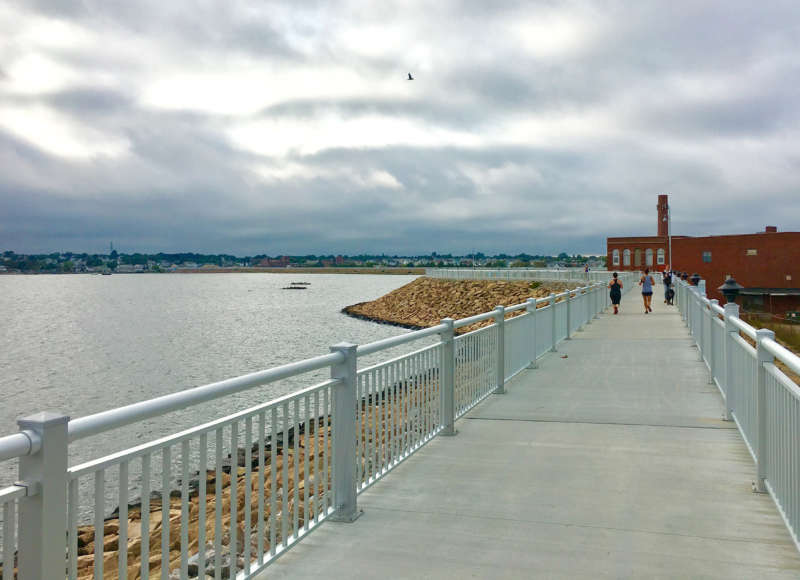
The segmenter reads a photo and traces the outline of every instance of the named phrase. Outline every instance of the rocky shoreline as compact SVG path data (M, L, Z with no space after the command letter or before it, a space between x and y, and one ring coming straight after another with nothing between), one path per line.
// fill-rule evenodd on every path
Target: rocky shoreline
M416 330L434 326L447 316L456 319L464 318L492 310L498 305L510 306L524 302L529 298L544 298L553 293L560 293L580 285L574 282L487 281L483 280L446 280L421 277L373 301L359 303L345 307L342 312L354 318ZM459 334L492 324L489 320L458 329Z

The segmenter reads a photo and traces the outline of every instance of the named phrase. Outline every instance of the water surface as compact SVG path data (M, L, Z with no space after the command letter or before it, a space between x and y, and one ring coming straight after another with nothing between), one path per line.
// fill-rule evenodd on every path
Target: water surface
M351 318L339 313L344 306L378 297L413 280L416 276L261 274L235 274L173 274L0 276L0 436L16 432L16 419L43 410L59 411L75 418L192 387L326 353L330 345L343 341L362 344L408 331ZM255 389L78 442L71 446L71 464L152 439L270 399L327 378L327 370ZM311 282L306 291L281 290L291 282ZM13 475L8 464L0 466L0 478L7 482Z

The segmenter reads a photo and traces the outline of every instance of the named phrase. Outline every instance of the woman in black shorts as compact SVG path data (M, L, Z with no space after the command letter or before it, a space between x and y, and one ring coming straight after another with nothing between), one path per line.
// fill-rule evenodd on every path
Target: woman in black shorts
M618 310L621 297L621 290L623 286L621 282L618 278L618 275L615 271L613 274L613 279L609 282L608 286L610 290L610 298L612 303L614 307L614 315L618 314Z
M649 273L649 269L645 269L644 274L639 281L639 285L642 286L642 294L645 311L645 314L652 312L651 303L653 293L654 279Z

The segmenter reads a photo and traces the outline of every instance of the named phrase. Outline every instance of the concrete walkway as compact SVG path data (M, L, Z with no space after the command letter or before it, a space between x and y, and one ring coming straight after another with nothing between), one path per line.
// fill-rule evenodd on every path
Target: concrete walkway
M263 578L741 578L800 578L800 557L770 497L751 493L755 465L733 424L724 422L722 400L701 362L676 309L663 304L657 289L652 314L644 315L640 295L635 290L624 297L620 316L605 314L539 361L539 368L523 372L508 384L508 394L493 396L457 424L457 437L439 437L358 498L365 514L353 524L326 523L267 570Z

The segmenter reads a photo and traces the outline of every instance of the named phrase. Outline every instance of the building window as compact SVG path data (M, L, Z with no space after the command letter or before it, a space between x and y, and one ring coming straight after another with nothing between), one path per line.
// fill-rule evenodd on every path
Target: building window
M653 266L653 250L649 248L647 248L645 253L646 259L646 265L649 266Z
M621 265L620 264L620 254L618 249L614 249L612 253L612 265L617 266Z
M664 265L665 263L665 253L663 248L659 248L657 251L657 264L660 265Z
M746 251L746 255L749 256L756 256L757 254L757 249L747 249Z
M634 254L634 266L638 267L642 265L641 260L641 249L636 248Z
M712 261L712 255L711 251L704 251L702 254L702 259L703 263L711 263Z
M623 252L623 265L626 266L630 266L631 264L631 253L629 249L625 249Z

